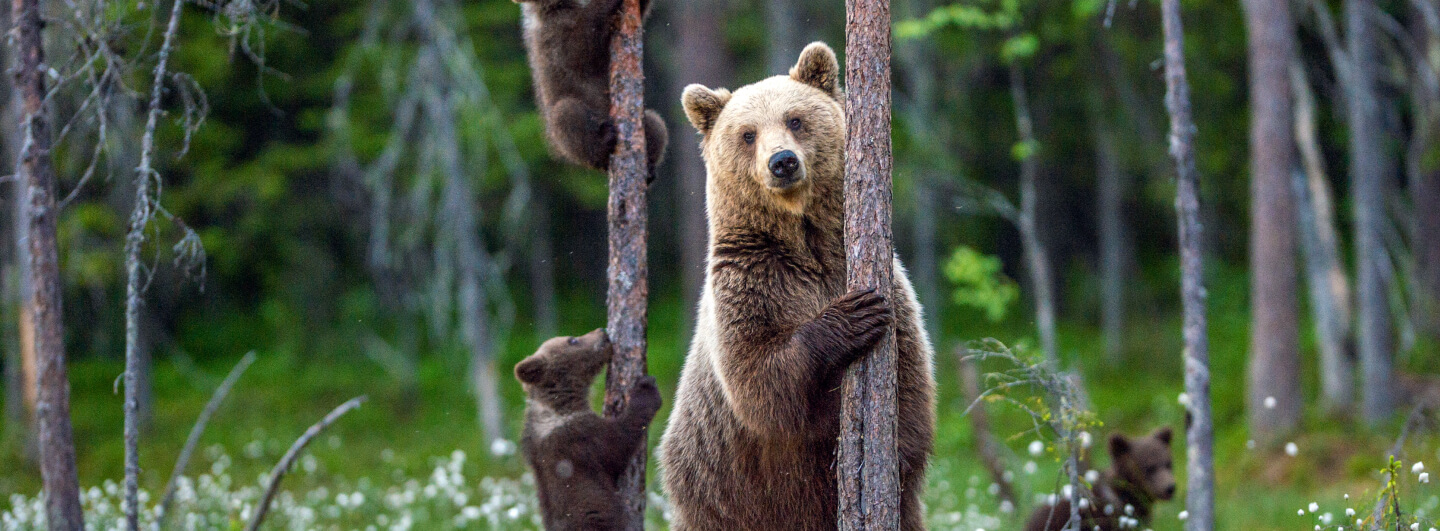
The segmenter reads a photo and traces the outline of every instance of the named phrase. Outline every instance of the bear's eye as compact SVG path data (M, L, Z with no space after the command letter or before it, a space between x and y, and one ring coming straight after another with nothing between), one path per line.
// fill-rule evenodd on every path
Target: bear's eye
M792 131L799 131L801 127L802 123L799 118L791 118L787 123L788 128Z
M748 131L742 134L742 138L746 144L752 144L755 142L756 136L754 132Z
M575 337L570 337L567 341L569 345L575 346L574 345L579 345L579 339Z

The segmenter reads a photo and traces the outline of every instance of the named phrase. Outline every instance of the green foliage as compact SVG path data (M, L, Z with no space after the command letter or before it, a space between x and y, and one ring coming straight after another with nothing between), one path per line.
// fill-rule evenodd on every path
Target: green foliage
M961 306L979 309L993 322L998 322L1004 319L1009 308L1019 298L1019 289L1017 284L1003 274L1001 261L998 257L983 254L968 246L962 246L955 249L944 265L944 275L955 286L952 292L952 301Z

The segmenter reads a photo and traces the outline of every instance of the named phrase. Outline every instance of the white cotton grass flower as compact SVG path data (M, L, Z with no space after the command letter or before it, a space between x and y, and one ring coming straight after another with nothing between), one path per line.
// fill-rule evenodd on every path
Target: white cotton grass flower
M506 457L512 455L516 452L516 444L509 440L502 438L497 438L490 444L490 451L493 456L502 457Z
M1293 442L1287 442L1284 448L1285 453L1289 456L1294 457L1298 455L1299 451L1298 445Z
M1311 502L1308 506L1308 510L1313 513L1318 511L1319 509L1319 504L1316 502Z
M1323 525L1330 525L1333 520L1333 514L1329 512L1321 514L1320 519Z
M1355 510L1352 508L1346 508L1345 512L1347 517L1354 517L1356 514Z
M1420 524L1418 523L1412 523L1410 526L1411 531L1419 531Z
M1028 446L1028 453L1032 456L1038 457L1044 452L1045 446L1043 442L1039 440L1033 440Z
M1177 518L1181 521L1187 520L1189 516L1188 510L1182 510L1177 514Z
M1181 406L1189 408L1190 404L1190 399L1188 393L1180 392L1177 398L1177 401Z
M1034 461L1027 461L1023 466L1022 470L1028 475L1032 475L1038 471L1038 464Z
M1090 432L1086 431L1081 431L1079 434L1079 440L1082 448L1086 449L1090 448L1093 444L1093 437Z
M1424 462L1418 461L1413 464L1411 468L1411 473L1418 474L1425 470Z
M1098 482L1100 478L1100 474L1097 470L1091 469L1086 472L1084 476L1085 481L1093 485Z
M1277 402L1274 396L1268 396L1263 399L1263 404L1266 409L1275 409Z
M1428 484L1430 478L1428 472L1421 472L1418 477L1418 481L1423 484Z

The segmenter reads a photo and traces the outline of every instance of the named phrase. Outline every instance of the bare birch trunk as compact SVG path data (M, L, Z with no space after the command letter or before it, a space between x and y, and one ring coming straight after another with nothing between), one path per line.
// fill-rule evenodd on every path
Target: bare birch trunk
M1124 344L1125 312L1125 294L1128 260L1127 233L1124 220L1124 200L1128 187L1127 178L1120 164L1114 131L1107 119L1099 89L1095 87L1087 105L1087 118L1090 123L1095 150L1098 195L1101 292L1101 328L1107 361L1116 366L1122 361Z
M1388 418L1394 407L1394 396L1392 380L1393 344L1388 302L1389 284L1386 274L1387 261L1382 232L1385 221L1385 181L1388 177L1389 163L1385 153L1383 124L1376 86L1379 54L1370 17L1376 8L1374 0L1344 0L1347 45L1352 75L1344 85L1350 130L1350 168L1355 240L1358 311L1358 328L1357 343L1362 372L1361 416L1367 423L1376 424Z
M1440 208L1426 207L1440 204L1440 86L1429 86L1425 83L1416 82L1415 95L1417 114L1415 130L1407 157L1415 210L1413 223L1414 239L1414 253L1417 276L1416 300L1418 313L1426 324L1427 331L1434 340L1440 341ZM1429 80L1440 85L1440 37L1440 7L1426 0L1411 0L1417 18L1423 21L1425 64L1416 64L1416 70L1427 68L1432 76Z
M890 6L888 0L846 0L846 75L845 238L848 290L873 289L882 294L891 294L894 257L891 217L892 178L891 131ZM871 353L847 368L842 391L843 403L837 461L840 530L898 530L900 522L899 473L895 420L897 415L895 336L887 333Z
M1184 525L1187 531L1209 531L1214 529L1214 489L1213 434L1210 397L1210 382L1206 312L1206 296L1203 273L1203 256L1197 169L1195 165L1194 139L1196 128L1191 118L1188 80L1186 76L1182 26L1179 0L1161 0L1167 105L1171 123L1170 152L1177 166L1177 197L1176 204L1180 247L1185 346L1184 358L1187 410L1192 420L1186 432L1186 509L1190 514Z
M932 126L936 95L935 53L931 39L912 39L905 42L896 55L908 75L910 91L905 108L906 122L912 138L920 147L920 156L912 174L910 188L914 207L912 230L914 253L909 267L911 280L916 290L930 338L940 338L943 304L941 299L938 269L936 183L939 160L945 154L936 130ZM906 10L900 16L906 18L920 18L927 15L932 6L929 0L907 0L901 4Z
M1354 367L1353 354L1349 347L1351 336L1351 298L1348 277L1340 257L1339 237L1335 227L1333 198L1318 141L1314 97L1298 59L1292 58L1290 71L1294 97L1295 137L1300 150L1303 172L1292 172L1291 187L1295 198L1310 301L1320 352L1322 405L1329 412L1348 410L1354 403Z
M763 3L765 14L765 30L768 35L766 53L767 72L774 74L787 72L798 56L804 43L800 30L807 26L799 19L803 0L768 0Z
M1037 325L1041 349L1052 368L1058 370L1060 366L1056 336L1056 322L1053 286L1048 256L1038 228L1038 195L1037 182L1039 170L1039 160L1034 152L1038 147L1033 130L1033 121L1030 112L1023 73L1018 63L1012 62L1010 66L1010 89L1020 141L1027 146L1025 159L1021 161L1020 189L1021 201L1018 224L1035 299Z
M707 174L698 143L692 138L678 143L678 179L677 209L680 215L679 245L681 252L681 272L685 318L685 338L692 332L699 298L704 282L709 238L705 211ZM724 0L690 0L679 4L678 70L686 73L675 78L683 83L676 88L683 89L684 84L699 83L709 87L726 86L731 76L729 59L725 51L723 19L715 15L724 8Z
M26 295L33 329L37 368L37 392L36 411L41 467L48 523L51 530L78 531L84 529L70 420L69 388L63 339L62 306L57 240L56 178L51 163L51 135L49 117L44 104L47 92L45 84L46 70L42 39L43 24L38 0L12 0L12 42L16 54L15 75L23 100L21 129L25 138L15 173L24 183L25 210L28 216L27 236L29 251L28 289Z
M1251 300L1250 352L1247 409L1251 433L1257 439L1272 443L1298 426L1302 410L1299 365L1294 203L1289 183L1295 149L1289 66L1294 53L1293 26L1287 0L1244 0L1249 54L1249 79L1252 119L1250 139L1251 171L1251 236L1250 240Z
M609 174L610 197L608 206L609 252L607 306L607 329L614 351L607 373L604 414L612 419L627 408L634 385L647 374L646 352L647 346L648 275L646 237L648 228L646 148L643 127L643 71L642 67L643 33L638 0L624 0L616 23L618 30L611 44L610 114L617 131L616 153L612 155ZM645 499L645 471L648 445L641 444L617 485L627 511L625 529L635 531L643 530Z

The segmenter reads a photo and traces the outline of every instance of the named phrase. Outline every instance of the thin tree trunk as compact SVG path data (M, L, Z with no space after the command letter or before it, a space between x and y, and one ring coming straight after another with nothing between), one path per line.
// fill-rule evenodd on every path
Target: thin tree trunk
M941 301L938 271L936 183L940 159L945 156L941 141L933 128L937 78L933 41L929 39L910 39L901 46L896 55L908 75L910 91L905 108L906 123L920 155L914 166L910 187L914 208L912 230L914 253L910 266L910 274L921 306L924 310L925 324L931 338L939 338L942 312L944 305ZM926 16L932 6L928 0L908 0L901 3L905 10L899 17L915 19Z
M1106 359L1114 366L1122 361L1125 318L1125 294L1128 260L1127 232L1124 220L1124 201L1129 183L1120 165L1115 135L1103 109L1103 100L1097 87L1092 89L1087 104L1087 118L1090 123L1095 150L1098 196L1101 293L1101 326Z
M617 130L616 153L612 155L609 173L608 233L609 251L607 306L607 329L614 351L607 373L604 412L607 417L616 417L628 407L632 389L647 373L646 350L648 279L646 236L648 229L646 148L643 127L643 71L642 67L643 33L638 0L624 0L617 22L618 30L611 44L611 70L610 74L611 118ZM631 458L618 486L626 511L624 529L637 531L644 528L646 445L642 444Z
M160 179L152 163L155 152L155 136L160 114L164 83L168 76L167 68L184 2L180 0L173 0L172 7L154 73L145 132L141 140L141 159L135 173L135 195L125 247L127 279L126 316L126 360L124 378L124 441L125 449L124 510L127 529L139 531L139 426L140 374L142 370L140 325L143 288L141 253L145 237L145 231L153 215L154 204L151 197L151 183Z
M1440 342L1440 208L1432 208L1440 203L1440 86L1429 86L1422 82L1416 82L1415 94L1417 114L1415 129L1408 156L1408 170L1412 184L1414 209L1413 242L1417 276L1417 307L1428 332L1435 341ZM1412 4L1417 12L1415 16L1425 28L1424 55L1429 64L1416 64L1416 70L1428 69L1430 82L1440 84L1440 37L1440 8L1425 0L1412 0Z
M1384 145L1385 136L1377 90L1377 70L1380 57L1369 16L1377 8L1373 0L1344 0L1346 36L1353 77L1344 84L1350 129L1350 166L1355 242L1358 306L1358 352L1362 369L1361 417L1368 423L1375 424L1388 418L1395 404L1392 380L1393 346L1388 300L1389 284L1386 274L1387 262L1382 232L1385 221L1385 184L1390 168Z
M767 70L771 75L787 72L803 46L801 30L806 25L800 20L801 0L767 0L763 2L765 14L765 30L768 35L766 51Z
M967 407L977 452L983 464L999 488L998 498L1004 502L1009 502L1013 508L1017 499L1012 482L1007 475L1007 470L1000 450L1004 446L994 438L989 426L988 416L984 402L978 402L982 394L978 364L975 360L968 359L969 351L963 344L956 349L957 365L961 382L961 390Z
M534 210L531 216L533 223L531 230L531 245L527 252L530 262L529 273L534 309L535 327L539 338L555 337L558 333L557 294L555 280L554 253L548 195L537 188L531 206Z
M1170 150L1177 167L1177 198L1176 203L1180 248L1185 345L1184 358L1187 409L1191 419L1186 434L1186 464L1187 470L1186 507L1189 517L1185 522L1186 531L1209 531L1214 529L1214 487L1213 440L1210 395L1210 382L1201 225L1194 143L1196 128L1191 118L1188 82L1186 78L1180 0L1162 0L1166 93L1166 105L1171 119Z
M680 226L678 243L681 253L681 273L684 307L684 337L689 337L693 329L699 296L704 282L709 237L705 211L707 174L697 141L687 140L677 146L679 160L677 206ZM698 83L708 86L725 86L731 77L729 59L725 51L723 18L716 16L724 7L724 0L691 0L679 4L679 49L676 56L680 62L676 70L685 72L685 76L675 76L685 84Z
M37 367L37 395L36 410L41 467L48 523L51 530L78 531L84 529L70 420L69 388L63 339L61 294L57 241L56 179L51 162L51 135L49 119L44 103L47 92L45 84L46 71L42 40L43 23L38 0L12 0L12 42L16 53L15 76L23 97L22 130L25 137L16 173L25 184L26 211L28 215L29 276L27 296L33 330Z
M1300 149L1303 172L1292 172L1292 190L1295 198L1310 301L1320 351L1322 403L1327 410L1333 412L1349 409L1354 403L1354 367L1353 354L1349 348L1351 336L1351 298L1348 277L1340 258L1339 239L1335 226L1333 198L1318 141L1314 97L1298 59L1293 57L1290 70L1294 93L1295 137Z
M891 132L891 49L890 8L888 0L846 0L846 84L845 240L848 290L873 289L882 294L891 294L894 257L891 218L892 179ZM887 333L871 353L847 368L842 391L843 402L837 460L840 530L897 530L900 524L899 473L896 433L897 400L895 336Z
M1295 253L1295 216L1290 183L1294 147L1289 66L1294 53L1293 27L1287 0L1244 0L1248 40L1250 101L1252 111L1251 138L1251 227L1250 250L1251 290L1251 336L1247 406L1251 434L1257 439L1271 443L1298 426L1302 412L1299 364Z
M1021 162L1020 188L1021 202L1018 225L1031 279L1032 289L1035 297L1036 319L1041 348L1047 360L1055 370L1060 367L1056 335L1055 307L1049 258L1038 228L1038 197L1037 180L1039 172L1038 146L1033 130L1033 124L1027 98L1023 73L1018 63L1012 62L1010 66L1010 89L1017 127L1021 141L1026 147L1027 154Z

